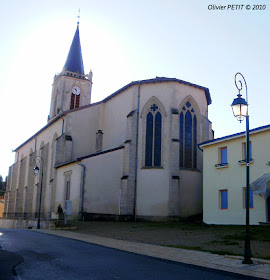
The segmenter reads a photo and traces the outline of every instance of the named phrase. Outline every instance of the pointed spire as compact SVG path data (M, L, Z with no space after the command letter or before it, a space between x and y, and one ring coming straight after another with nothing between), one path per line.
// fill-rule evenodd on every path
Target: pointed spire
M66 62L64 66L64 70L66 71L77 72L84 75L84 69L82 56L80 40L79 31L79 21L77 23L77 28L71 45L68 56ZM79 19L79 15L78 18Z

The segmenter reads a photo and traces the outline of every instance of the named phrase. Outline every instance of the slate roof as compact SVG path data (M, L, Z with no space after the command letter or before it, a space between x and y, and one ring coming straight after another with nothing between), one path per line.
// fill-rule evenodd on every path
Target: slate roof
M69 110L64 112L51 121L32 136L27 140L24 142L14 150L12 151L16 151L19 149L28 142L34 138L40 133L60 118L69 113L97 105L107 101L112 98L116 96L125 90L134 85L151 83L164 82L170 82L168 81L176 82L199 88L205 91L205 95L207 100L207 104L210 105L212 101L211 100L209 89L205 87L187 82L179 79L173 78L160 77L156 77L156 78L145 80L138 81L134 81L130 83L118 90L101 101L87 105ZM74 39L76 35L77 34L75 34Z
M207 102L207 103L209 106L212 102L209 90L208 88L198 85L185 81L175 78L160 77L156 77L156 78L144 80L136 81L134 81L128 84L102 100L102 102L105 102L113 97L117 95L128 88L134 85L151 83L168 82L173 81L171 82L176 82L190 86L204 90Z
M216 143L221 142L232 139L244 136L246 133L246 131L242 131L244 132L241 132L233 134L218 138L206 141L198 144L199 147L207 146ZM249 133L252 134L264 131L270 129L270 125L264 125L266 126L262 126L252 129L249 130Z
M81 48L79 32L79 24L78 22L76 31L70 48L67 59L65 63L64 68L67 72L68 71L79 73L84 75L84 68L82 55Z

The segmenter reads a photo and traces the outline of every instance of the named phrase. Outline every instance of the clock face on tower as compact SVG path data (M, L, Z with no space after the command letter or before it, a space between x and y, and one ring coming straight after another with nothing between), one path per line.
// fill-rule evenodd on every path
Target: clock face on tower
M74 86L72 89L72 93L75 95L79 95L80 93L80 88L78 86Z

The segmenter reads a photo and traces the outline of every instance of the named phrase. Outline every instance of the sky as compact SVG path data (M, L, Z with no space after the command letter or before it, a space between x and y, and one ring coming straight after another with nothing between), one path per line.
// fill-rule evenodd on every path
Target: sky
M0 128L1 134L0 157L0 174L4 177L8 175L8 167L14 163L15 154L13 150L47 124L47 118L49 113L53 76L62 71L77 25L78 10L80 9L80 36L85 72L93 71L92 103L99 101L132 81L161 77L177 78L209 88L212 100L209 110L209 118L212 122L215 138L243 131L245 130L245 122L239 123L233 115L230 105L238 93L234 81L235 74L240 71L247 81L250 122L250 129L270 124L269 105L270 90L268 86L270 61L270 2L266 0L255 1L243 0L232 1L218 0L110 0L75 0L48 0L44 1L28 0L0 0L0 40ZM262 5L260 10L256 10L256 2ZM224 5L223 11L217 8ZM243 91L244 99L247 94Z

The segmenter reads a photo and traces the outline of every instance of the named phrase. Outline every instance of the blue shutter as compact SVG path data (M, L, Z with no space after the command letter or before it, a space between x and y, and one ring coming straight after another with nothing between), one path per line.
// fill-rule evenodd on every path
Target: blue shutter
M222 190L221 193L221 209L228 209L228 191L226 190Z
M146 137L145 154L145 166L152 166L152 159L153 141L153 116L151 112L150 111L147 115L146 126Z
M221 162L219 163L224 164L228 163L227 162L227 147L225 148L221 148L220 153L221 151Z
M154 153L154 166L161 166L161 131L162 117L159 111L155 116L155 128Z
M249 188L249 208L253 208L253 193L251 188ZM245 188L245 205L244 205L246 209L246 205L247 193L247 188Z
M253 208L253 193L251 188L249 188L249 207L252 208Z

